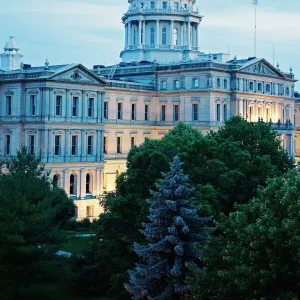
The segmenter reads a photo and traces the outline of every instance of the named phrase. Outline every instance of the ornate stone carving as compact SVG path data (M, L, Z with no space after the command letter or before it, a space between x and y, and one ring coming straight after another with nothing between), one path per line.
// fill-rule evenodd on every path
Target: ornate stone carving
M244 72L257 74L266 75L274 76L278 76L278 75L262 62L259 62L246 68L242 70Z
M75 81L79 81L83 78L82 77L78 71L77 70L75 71L74 72L71 76L71 78L75 80Z

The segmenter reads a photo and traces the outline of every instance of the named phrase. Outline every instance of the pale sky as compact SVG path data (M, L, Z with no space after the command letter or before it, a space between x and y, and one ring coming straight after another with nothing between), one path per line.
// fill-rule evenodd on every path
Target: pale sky
M124 45L124 27L121 21L121 17L128 7L127 0L12 0L8 1L0 0L0 46L4 45L10 35L15 37L20 47L20 53L24 55L24 62L34 66L43 65L47 57L51 64L81 63L90 68L96 64L115 64ZM196 6L204 17L200 27L200 42L201 52L230 52L232 57L245 58L253 56L254 24L254 8L251 0L197 0ZM263 57L273 64L273 45L275 45L275 65L278 61L281 70L288 71L292 65L296 78L300 79L300 0L258 0L257 13L257 57ZM300 84L296 84L299 91Z

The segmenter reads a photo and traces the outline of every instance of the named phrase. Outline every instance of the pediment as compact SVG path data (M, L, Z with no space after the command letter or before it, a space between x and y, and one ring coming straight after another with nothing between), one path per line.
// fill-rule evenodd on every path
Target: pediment
M241 68L239 71L242 72L260 75L266 76L281 77L281 78L285 77L282 73L273 66L266 61L265 60L261 60L247 66Z
M65 69L64 69L50 76L48 79L58 81L70 82L74 83L93 84L99 84L103 85L106 84L106 81L102 79L82 65L78 65Z

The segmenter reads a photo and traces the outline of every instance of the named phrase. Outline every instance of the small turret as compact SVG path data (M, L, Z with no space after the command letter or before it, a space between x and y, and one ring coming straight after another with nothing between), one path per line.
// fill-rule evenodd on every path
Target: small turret
M19 49L19 47L15 39L11 36L8 42L5 44L4 49L5 52L0 55L1 59L1 70L6 71L12 71L21 69L22 59L22 55L18 53Z

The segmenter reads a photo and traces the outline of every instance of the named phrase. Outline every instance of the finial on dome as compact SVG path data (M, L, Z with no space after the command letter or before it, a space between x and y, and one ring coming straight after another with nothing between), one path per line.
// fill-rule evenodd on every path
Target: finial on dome
M43 69L48 70L49 70L49 63L48 59L46 59L45 64L45 68Z
M279 71L280 66L278 62L277 61L277 65L276 66Z
M293 74L293 69L291 65L290 68L290 74Z
M235 54L234 59L234 63L238 62L237 61L237 56Z

